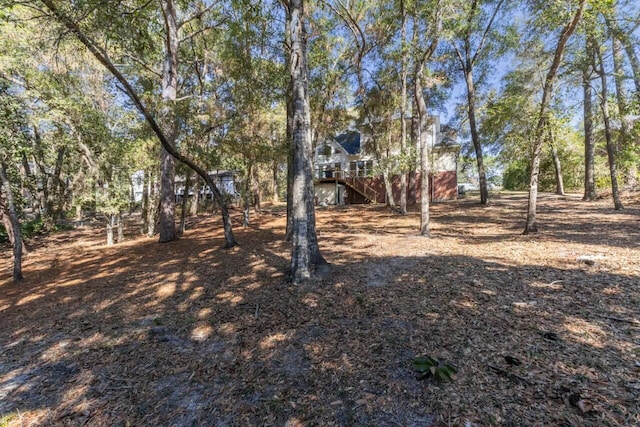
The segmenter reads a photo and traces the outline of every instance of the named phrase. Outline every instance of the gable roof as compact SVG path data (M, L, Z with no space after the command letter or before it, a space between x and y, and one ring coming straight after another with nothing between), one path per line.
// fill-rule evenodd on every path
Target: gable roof
M360 132L356 131L349 131L334 137L335 141L339 143L347 152L349 154L355 154L360 153L361 149L361 136Z

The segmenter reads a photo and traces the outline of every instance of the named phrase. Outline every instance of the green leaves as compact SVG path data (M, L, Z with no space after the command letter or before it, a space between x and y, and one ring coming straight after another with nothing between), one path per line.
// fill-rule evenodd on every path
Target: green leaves
M449 382L453 381L453 374L457 373L457 369L453 366L430 356L421 356L413 359L413 367L415 371L421 374L418 379L432 378L439 382Z

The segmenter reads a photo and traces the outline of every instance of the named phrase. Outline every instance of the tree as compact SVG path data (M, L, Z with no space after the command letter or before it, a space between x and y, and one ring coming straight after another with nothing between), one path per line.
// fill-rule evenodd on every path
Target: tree
M592 39L593 49L595 54L593 67L601 82L600 105L603 116L607 152L611 182L612 194L615 210L619 210L623 209L620 197L617 172L616 151L612 138L611 120L610 117L608 95L608 84L601 51L597 46L596 41Z
M421 211L420 234L426 237L430 236L429 223L429 197L430 193L429 178L430 173L429 154L430 147L428 145L430 119L425 98L425 67L437 49L442 29L442 19L443 11L439 2L431 2L417 6L413 12L414 22L413 42L414 68L413 74L414 86L414 97L417 108L419 123L418 132L419 138L421 185ZM418 34L431 36L423 40Z
M307 41L306 36L304 0L283 0L286 13L288 36L290 43L290 57L288 62L291 79L292 147L292 240L291 273L294 283L299 283L309 279L314 271L320 268L325 268L327 264L320 251L316 232L314 198L311 164L312 150L306 50Z
M20 153L20 147L24 145L26 126L26 120L20 104L8 90L7 84L0 80L0 216L9 236L13 249L13 281L18 282L23 280L22 265L23 243L17 205L15 199L8 164L13 162Z
M6 229L12 237L13 255L14 260L13 267L13 279L15 283L23 280L22 267L23 244L22 239L21 228L13 195L13 191L8 176L8 168L4 159L0 161L0 182L2 190L1 196L6 200L6 209L0 200L2 210L7 210L10 224L10 229Z
M451 42L460 65L460 70L464 77L467 94L467 113L472 141L475 152L479 179L481 204L488 205L488 193L486 172L483 157L483 152L478 130L478 126L476 114L476 83L474 77L474 69L477 62L484 56L489 44L488 39L491 35L492 28L500 10L504 4L504 0L482 2L477 0L469 2L464 2L462 7L465 13L464 19L460 19L454 34L455 39ZM489 11L485 10L490 7L494 9Z
M406 159L408 155L407 151L407 120L406 122L408 96L407 95L408 85L409 67L407 55L408 51L407 40L407 35L408 15L405 0L399 0L399 9L401 24L400 47L401 54L400 56L401 68L400 72L401 84L400 111L401 123L400 150L401 158ZM407 181L408 175L403 161L400 177L400 212L403 216L407 214Z
M575 30L580 20L586 4L586 0L580 0L578 7L572 15L570 20L563 27L556 46L554 56L544 82L542 97L540 105L535 133L535 139L531 164L527 219L524 234L537 233L537 207L538 181L540 166L540 160L541 152L544 141L544 135L548 122L548 110L553 92L554 81L558 70L561 64L564 50L569 39Z

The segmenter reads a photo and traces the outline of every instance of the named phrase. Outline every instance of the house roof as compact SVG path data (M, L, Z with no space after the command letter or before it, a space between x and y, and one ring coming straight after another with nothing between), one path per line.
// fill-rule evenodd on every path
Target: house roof
M336 142L337 142L346 150L348 154L358 154L361 150L361 136L360 132L356 131L349 131L335 137Z

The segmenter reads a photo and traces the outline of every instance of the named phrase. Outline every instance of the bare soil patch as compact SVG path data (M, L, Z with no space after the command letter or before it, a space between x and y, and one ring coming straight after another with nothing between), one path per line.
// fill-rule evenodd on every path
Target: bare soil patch
M0 425L184 426L313 425L431 426L448 425L510 425L623 426L640 425L640 197L628 196L624 212L614 212L608 199L586 204L577 197L541 196L539 235L522 236L526 197L521 194L501 194L486 208L469 199L432 205L432 238L418 237L418 212L401 217L375 205L317 209L318 225L323 254L332 265L332 274L300 287L287 282L289 247L283 240L285 218L282 206L253 217L252 227L235 229L240 247L224 251L219 218L205 215L190 219L190 228L179 241L163 244L141 236L107 249L100 229L86 229L54 234L40 241L24 263L25 283L10 284L10 252L0 260ZM457 367L454 383L418 381L411 359L428 354Z

